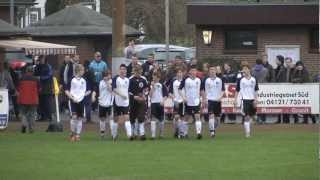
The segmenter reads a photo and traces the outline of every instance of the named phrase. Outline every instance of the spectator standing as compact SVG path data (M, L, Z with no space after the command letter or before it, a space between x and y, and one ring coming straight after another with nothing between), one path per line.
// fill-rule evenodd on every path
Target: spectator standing
M225 84L226 83L235 83L236 81L236 74L233 72L229 63L224 63L224 69L223 73L222 78Z
M66 55L64 59L64 62L61 67L59 72L60 88L61 90L62 88L64 93L64 90L68 84L74 76L74 68L75 62L74 64L70 56L71 55ZM61 95L60 108L61 106L60 110L68 109L68 101L65 94L63 93L62 97Z
M216 66L216 73L217 71L216 76L219 77L221 80L222 78L222 69L220 65Z
M40 79L40 90L41 88L39 95L39 108L40 120L49 120L50 125L52 122L52 111L53 91L53 73L51 65L48 64L44 56L40 56L39 59L40 60L35 67L35 70L34 75L39 77Z
M133 71L132 71L134 68L135 67L138 65L140 65L138 58L136 55L137 54L133 54L131 58L131 62L127 67L127 78L129 78L133 75Z
M152 70L154 67L154 62L155 62L154 58L154 54L149 54L146 62L142 65L142 69L143 71L142 75L147 78L148 82L149 80L149 83L152 78L152 73L151 75Z
M298 61L295 66L296 66L295 71L293 73L291 81L294 83L305 83L310 82L309 75L309 74L302 61ZM313 123L316 123L315 116L313 115L308 114L304 114L303 117L304 120L303 123L308 123L308 117L310 116L312 120ZM298 121L297 115L295 115L295 121L297 124L297 119Z
M100 52L96 52L94 55L94 60L92 60L89 66L89 68L94 74L95 78L94 85L93 85L96 90L97 96L99 96L98 85L99 87L99 82L103 79L101 74L107 70L108 70L108 66L106 62L103 60ZM92 108L95 109L97 107L97 103L94 103Z
M287 79L289 79L290 75L291 74L287 74L287 70L284 65L284 57L282 55L278 55L276 58L276 61L277 67L275 71L275 82L288 82ZM279 114L278 119L279 120L275 123L280 123L281 121L281 116L283 117L282 122L285 123L289 123L290 119L288 118L290 118L289 114L282 114L284 115Z
M293 62L292 58L288 57L285 58L286 72L286 82L291 82L291 77L295 69L295 64Z
M223 68L224 70L222 75L222 79L224 83L236 83L237 77L236 73L232 71L230 64L228 63L224 63ZM236 115L234 114L228 114L227 116L229 120L235 121L236 119ZM221 115L221 122L225 122L225 118L226 116L223 112Z
M268 69L267 82L274 82L275 77L275 73L273 68L272 65L271 66L268 62L268 55L265 53L262 54L262 59L264 67Z
M22 115L22 124L21 133L25 133L28 128L29 133L33 133L34 129L34 125L38 102L39 104L39 93L38 95L39 89L39 81L37 77L33 75L33 67L29 65L26 69L26 71L20 80L18 86L18 93L19 91L18 99L18 103L20 106L21 113Z
M135 53L135 44L134 40L130 40L128 45L125 49L125 56L127 59L131 59L133 54Z
M258 83L265 83L269 80L267 80L268 73L268 69L264 67L264 66L261 59L257 59L255 64L252 69L252 74L256 79Z
M83 77L85 80L87 84L87 90L88 92L85 96L83 100L84 105L85 109L85 113L86 123L88 123L92 122L91 118L92 104L96 102L96 95L98 90L96 89L95 82L95 78L94 74L89 67L90 66L90 62L89 61L85 61L84 64L84 72Z
M257 59L255 64L252 69L252 74L255 78L258 83L265 83L267 82L268 70L268 69L264 67L263 62L261 59ZM266 115L264 114L258 114L257 117L257 122L258 124L262 124L266 122Z
M284 57L282 55L278 55L276 58L277 69L276 67L275 72L275 82L286 82L286 69L284 65Z

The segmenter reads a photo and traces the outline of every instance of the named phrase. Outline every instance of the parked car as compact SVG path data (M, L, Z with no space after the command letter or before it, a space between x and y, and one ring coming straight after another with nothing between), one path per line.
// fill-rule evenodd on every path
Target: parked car
M195 50L191 48L187 48L183 47L181 48L170 48L169 51L169 60L174 60L176 56L179 56L187 62L187 63L190 62L191 59L195 57ZM155 61L159 63L163 68L165 68L167 63L166 62L167 57L166 50L165 48L158 48L155 53Z
M167 46L164 44L139 44L135 45L135 52L137 55L139 60L143 63L147 60L149 54L156 54L157 49L161 48L165 48ZM170 44L169 48L184 48L186 47L171 45Z

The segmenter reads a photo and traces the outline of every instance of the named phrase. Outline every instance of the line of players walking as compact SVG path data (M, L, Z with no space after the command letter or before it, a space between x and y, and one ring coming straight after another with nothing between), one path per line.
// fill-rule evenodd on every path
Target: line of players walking
M216 66L209 66L209 76L201 80L196 76L197 71L196 66L190 66L187 73L182 69L177 68L175 76L170 82L168 86L160 82L161 72L153 72L151 82L146 79L142 74L142 67L137 64L132 68L133 74L129 79L127 76L127 66L123 64L119 68L119 74L113 77L109 71L103 72L103 78L99 84L99 93L97 99L99 106L99 128L101 137L105 138L108 124L111 132L112 139L117 140L119 125L123 125L128 139L133 140L137 138L144 140L146 139L145 127L146 111L151 110L150 126L151 138L155 140L158 128L160 139L164 134L164 119L167 112L173 112L173 124L176 137L181 138L188 138L189 132L189 122L194 122L197 139L202 139L202 134L203 124L200 114L201 109L207 111L209 115L209 127L210 135L213 139L216 134L216 129L217 125L220 120L221 108L221 100L224 94L225 90L224 82L216 75L217 71ZM75 65L75 75L65 89L65 93L70 100L69 104L71 112L70 128L71 132L70 137L70 141L79 141L82 128L82 124L84 116L84 97L91 93L86 80L82 77L84 73L84 67L80 64ZM241 96L241 103L235 101L235 106L242 108L244 115L244 125L245 137L250 137L251 124L256 111L258 84L255 78L251 76L249 65L243 65L242 69L243 77L237 81L236 96Z

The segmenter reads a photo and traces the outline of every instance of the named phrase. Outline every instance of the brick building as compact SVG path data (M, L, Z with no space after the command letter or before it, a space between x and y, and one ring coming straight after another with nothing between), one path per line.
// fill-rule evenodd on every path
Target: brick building
M81 5L73 5L66 8L49 16L42 20L25 28L26 31L31 34L33 40L53 43L64 44L73 46L77 46L77 51L80 56L81 61L92 60L94 52L99 51L102 53L103 59L107 59L108 63L111 64L112 38L112 20L111 18ZM142 34L130 26L125 26L125 32L128 37L136 37ZM54 57L54 60L49 61L56 69L63 60L63 57Z
M212 2L193 2L187 4L187 20L189 24L195 24L196 28L196 53L199 60L207 58L226 59L230 59L236 61L248 60L252 65L262 53L268 54L268 59L269 63L275 66L275 56L280 54L286 57L292 57L295 61L302 60L312 74L320 73L319 36L319 6L318 2L304 2L288 4L289 3L276 3L272 4L262 3L247 3L227 4ZM211 33L211 42L204 42L204 35L207 39L209 33Z

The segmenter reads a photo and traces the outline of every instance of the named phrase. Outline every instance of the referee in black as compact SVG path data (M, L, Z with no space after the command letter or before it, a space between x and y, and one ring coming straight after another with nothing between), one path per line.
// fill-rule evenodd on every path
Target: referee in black
M147 81L145 77L141 76L142 72L142 68L140 65L136 65L133 70L134 74L132 78L130 78L129 83L130 106L130 121L133 128L133 131L135 136L139 135L139 136L141 140L145 140L146 139L144 126L146 107L146 97L148 89L148 85ZM137 119L138 123L135 123Z

